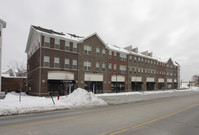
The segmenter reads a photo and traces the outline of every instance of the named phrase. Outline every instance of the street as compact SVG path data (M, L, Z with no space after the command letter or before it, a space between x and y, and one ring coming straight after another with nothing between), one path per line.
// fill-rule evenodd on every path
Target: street
M189 134L194 135L199 135L199 92L193 92L191 93L185 93L182 95L178 95L169 97L159 98L142 101L123 104L111 105L100 107L69 110L56 111L50 112L29 114L0 117L0 134L3 135L67 135L133 135L131 134L140 135L185 135Z

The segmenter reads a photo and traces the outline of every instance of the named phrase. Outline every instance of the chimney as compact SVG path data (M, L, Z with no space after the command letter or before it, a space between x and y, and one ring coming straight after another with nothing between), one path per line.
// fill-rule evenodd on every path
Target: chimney
M138 48L136 47L137 48L133 48L132 51L136 53L138 53Z
M143 51L145 52L142 52L140 53L146 56L148 56L148 51Z
M128 46L123 49L130 51L132 51L132 45Z

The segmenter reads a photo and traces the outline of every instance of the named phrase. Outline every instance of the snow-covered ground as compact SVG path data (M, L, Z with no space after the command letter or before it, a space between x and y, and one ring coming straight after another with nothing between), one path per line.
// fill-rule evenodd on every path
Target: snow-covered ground
M7 94L5 99L1 100L0 101L0 116L5 115L18 114L36 112L48 111L62 109L80 108L83 107L91 107L104 105L111 104L115 104L131 102L136 101L146 100L154 98L159 98L167 96L169 96L186 92L190 92L197 91L199 92L199 87L191 87L190 89L184 90L177 90L157 91L153 91L135 92L115 93L95 94L91 93L93 92L87 92L86 90L78 88L74 92L67 96L61 96L59 100L57 100L57 97L53 97L55 104L54 106L52 99L49 97L39 97L26 95L25 93L22 93L21 100L21 102L19 102L19 94L17 93L9 93Z
M18 114L34 112L48 111L53 110L63 109L67 109L83 107L90 107L94 106L107 105L107 103L90 92L88 92L85 90L78 88L72 93L66 97L67 96L61 96L59 100L57 100L57 97L52 98L54 99L55 105L53 103L52 99L49 97L39 97L26 95L25 93L22 93L21 98L21 102L19 102L19 94L17 93L8 93L5 98L6 99L0 100L0 116L3 115Z

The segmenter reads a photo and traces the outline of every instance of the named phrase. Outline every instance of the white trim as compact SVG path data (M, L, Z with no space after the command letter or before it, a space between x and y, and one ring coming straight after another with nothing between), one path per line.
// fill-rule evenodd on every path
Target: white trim
M142 82L142 77L132 76L131 78L131 82Z
M111 80L113 82L125 82L125 76L119 75L115 76L117 75L112 75Z
M85 73L84 77L84 81L103 81L103 75L101 74L87 73Z
M164 78L158 78L158 83L164 83Z
M74 73L65 71L49 71L48 74L48 80L74 80Z
M172 79L167 79L167 83L172 83Z
M147 77L146 82L155 82L155 79L152 77Z

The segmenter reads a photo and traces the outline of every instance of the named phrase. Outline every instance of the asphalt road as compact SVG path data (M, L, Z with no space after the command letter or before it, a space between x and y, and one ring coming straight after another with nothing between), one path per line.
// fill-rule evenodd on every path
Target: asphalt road
M134 135L186 135L188 134L193 135L199 135L199 92L194 92L170 97L159 98L125 104L113 105L103 106L105 107L88 108L72 110L68 110L40 113L21 115L10 116L0 117L0 135L107 135Z

